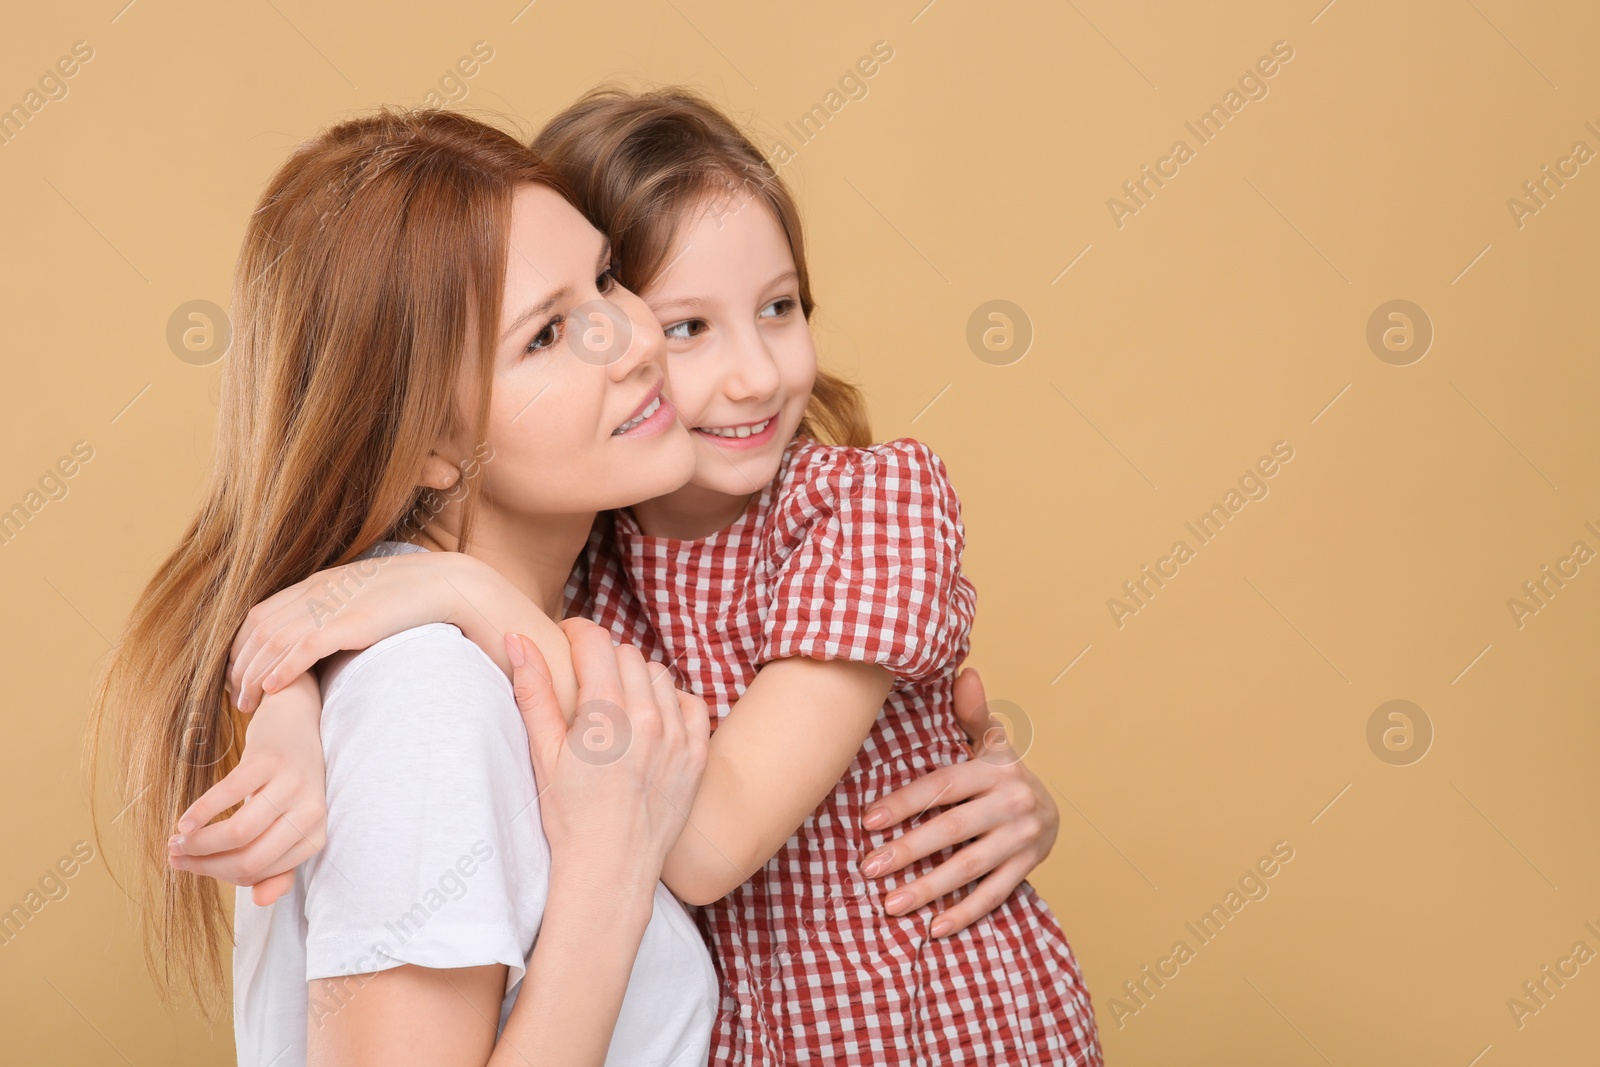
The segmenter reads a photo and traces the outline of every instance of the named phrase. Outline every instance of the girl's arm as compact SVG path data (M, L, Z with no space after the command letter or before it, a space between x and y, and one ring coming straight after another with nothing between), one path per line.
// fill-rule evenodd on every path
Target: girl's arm
M536 1063L603 1064L641 940L653 912L655 888L666 849L681 831L683 815L705 763L709 723L706 705L650 678L641 655L631 648L616 649L594 624L574 622L563 628L571 636L583 701L602 701L622 708L632 726L629 748L601 766L578 755L581 722L569 727L542 658L532 644L513 634L500 646L514 666L513 686L525 721L541 799L541 818L552 852L550 891L521 990L503 1034L495 1036L508 970L502 964L447 970L408 965L377 973L316 980L309 984L308 1063L319 1065L504 1065Z
M888 672L872 665L795 658L769 662L712 737L710 763L684 834L668 857L662 880L687 903L705 903L725 895L766 863L837 783L868 734L892 682ZM279 594L250 613L255 624L241 631L230 676L243 708L257 695L340 649L365 647L396 631L431 621L449 621L509 670L498 634L507 630L527 631L543 616L529 599L485 564L457 553L419 553L386 558L384 572L357 584L338 567ZM951 919L951 934L986 914L1006 898L1047 853L1057 830L1055 809L1042 785L1019 762L970 760L934 772L879 804L892 814L881 826L892 825L939 803L952 808L895 844L884 865L865 872L878 878L952 844L976 838L961 852L891 897L893 914L903 914L983 877L979 890L934 920ZM335 609L314 614L306 598L332 599L327 589L354 588ZM957 710L971 716L984 695L968 685L957 688Z
M544 658L559 705L569 712L576 706L576 681L567 639L562 629L522 595L516 626L494 631L461 590L483 587L501 594L511 587L486 565L460 553L416 553L365 560L323 572L282 591L253 608L236 638L228 688L240 710L253 711L239 765L186 809L168 846L171 866L251 889L254 903L266 906L292 885L293 869L323 847L326 812L323 754L320 735L321 695L312 665L332 652L365 648L389 636L432 622L451 622L472 635L508 674L513 670L501 634L513 631L529 635ZM281 682L263 694L259 677L281 662ZM243 683L243 665L257 660L262 666L248 686ZM452 567L421 565L433 555L451 557ZM308 660L291 658L321 646L329 649ZM211 821L237 804L241 808L224 821Z
M862 747L894 681L888 671L876 665L795 657L766 663L712 736L708 766L684 833L667 857L662 879L684 903L703 905L718 900L751 877L772 858L818 804L831 793Z

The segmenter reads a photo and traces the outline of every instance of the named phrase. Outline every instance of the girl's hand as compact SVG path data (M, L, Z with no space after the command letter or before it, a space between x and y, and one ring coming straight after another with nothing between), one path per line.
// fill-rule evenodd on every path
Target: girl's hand
M252 889L255 904L269 904L291 888L294 868L320 850L325 842L326 808L323 753L319 731L321 700L316 676L305 672L268 698L250 724L239 765L186 809L169 844L169 863L176 868ZM218 814L242 802L240 809L223 821L210 823Z
M983 684L974 669L960 673L955 684L956 713L973 744L973 759L937 769L870 806L863 821L868 829L881 829L939 805L950 808L869 855L862 869L869 877L881 877L950 846L970 842L934 870L896 889L885 902L888 914L903 915L975 882L974 891L935 918L930 932L936 937L949 936L983 917L1003 902L1050 852L1059 830L1059 812L1047 788L1026 766L1010 746L1003 729L986 715Z
M658 882L664 859L684 827L706 764L710 732L708 708L702 699L675 690L669 672L657 664L648 664L636 647L614 645L609 634L588 620L568 619L560 625L570 644L578 685L577 710L569 726L559 704L546 660L532 641L519 634L507 634L504 647L513 665L513 688L527 727L544 831L553 852L573 869L591 873L599 885L630 878L636 886Z
M233 643L228 670L228 687L239 710L253 712L264 694L277 692L320 660L340 650L360 650L410 628L434 622L457 622L457 617L471 609L462 590L484 577L487 566L465 554L449 552L418 552L366 559L324 570L269 597L251 609Z

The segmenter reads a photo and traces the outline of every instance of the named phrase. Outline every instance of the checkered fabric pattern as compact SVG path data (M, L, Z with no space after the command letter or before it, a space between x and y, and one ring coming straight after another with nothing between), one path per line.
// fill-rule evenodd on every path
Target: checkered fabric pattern
M779 474L732 526L697 542L645 537L627 512L600 518L567 590L569 613L587 615L674 669L681 685L704 696L720 722L766 661L793 656L879 663L895 674L896 684L860 752L838 785L763 869L719 903L694 910L721 978L722 1001L712 1038L713 1065L870 1064L1099 1065L1102 1059L1089 997L1072 951L1049 909L1025 883L987 917L951 938L929 936L935 907L897 918L883 914L882 898L955 854L948 848L886 878L862 878L859 857L944 810L938 807L888 832L862 829L865 808L940 766L968 758L967 739L953 712L953 675L967 652L976 594L959 570L963 538L958 503L941 462L927 447L908 439L860 450L797 440L786 452Z

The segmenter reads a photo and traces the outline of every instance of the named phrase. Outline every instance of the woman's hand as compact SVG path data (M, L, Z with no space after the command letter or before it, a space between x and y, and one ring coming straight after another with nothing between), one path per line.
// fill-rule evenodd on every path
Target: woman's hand
M669 672L659 664L649 664L633 645L614 646L608 633L588 620L570 619L562 623L578 681L578 704L570 726L557 700L548 665L533 641L519 634L507 634L504 646L513 666L513 688L528 729L530 749L541 806L540 818L558 869L594 879L597 886L625 879L652 892L666 855L682 832L706 765L710 730L708 708L702 699L675 690Z
M490 568L466 554L450 552L419 552L364 559L322 571L282 590L250 609L232 646L227 681L236 706L243 712L255 711L263 696L281 689L320 660L340 650L360 650L410 628L434 622L455 622L473 611L464 591L485 579Z
M867 856L862 868L868 877L882 877L952 845L969 842L934 870L896 889L885 902L888 914L903 915L975 882L972 893L936 917L930 930L934 937L949 936L978 920L1002 903L1050 852L1059 830L1059 812L1046 786L1025 765L1009 744L1003 727L988 717L981 678L970 668L959 675L955 685L956 712L973 744L973 759L937 769L870 806L863 821L867 829L881 829L940 805L949 808Z
M324 758L319 731L321 699L316 676L307 672L296 677L281 691L270 696L250 723L239 765L186 809L169 844L169 863L176 868L241 886L251 886L255 904L267 905L291 888L294 868L321 849L325 841L326 813ZM239 810L222 822L210 823L218 814L242 802Z

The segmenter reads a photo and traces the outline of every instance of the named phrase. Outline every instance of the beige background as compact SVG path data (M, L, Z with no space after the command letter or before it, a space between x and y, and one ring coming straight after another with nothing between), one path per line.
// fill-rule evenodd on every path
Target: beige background
M258 190L292 145L329 121L379 102L418 103L478 40L494 49L459 106L514 114L527 131L601 78L693 84L796 152L787 168L809 218L825 362L865 384L879 436L918 435L945 456L966 502L971 572L982 594L975 663L1033 727L1031 762L1061 792L1062 836L1036 880L1081 954L1111 1063L1548 1065L1593 1061L1600 1011L1600 964L1589 963L1519 1028L1506 1002L1583 942L1600 952L1600 864L1596 852L1600 565L1588 564L1519 629L1506 601L1581 541L1600 551L1595 327L1600 162L1587 165L1519 228L1506 201L1582 142L1600 152L1595 6L1501 1L1169 4L1164 11L1112 3L735 5L696 0L442 4L100 1L8 11L0 48L0 106L17 101L80 39L95 55L0 153L7 236L0 510L19 502L81 440L94 455L0 552L7 704L0 769L0 908L17 904L90 829L79 750L90 683L135 595L194 507L211 441L220 368L180 362L164 340L168 315L192 298L225 303L237 242ZM0 952L8 1063L229 1063L231 1039L149 995L130 917L98 853ZM1420 304L1436 333L1426 357L1405 367L1380 361L1365 341L1368 317L1394 298ZM1402 767L1381 761L1367 742L1368 718L1390 699L1414 701L1435 731L1425 758ZM968 318L992 298L1022 307L1034 335L1024 359L995 367L967 347ZM1209 545L1184 530L1279 440L1295 455ZM1185 930L1280 840L1295 856L1209 945ZM1280 40L1295 53L1209 145L1185 129ZM808 145L786 130L881 39L895 54ZM1106 603L1182 537L1196 556L1120 629ZM1182 138L1195 156L1119 229L1106 202ZM1195 956L1141 1007L1120 988L1182 939Z

